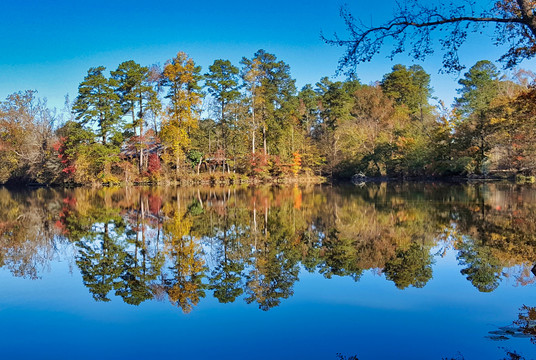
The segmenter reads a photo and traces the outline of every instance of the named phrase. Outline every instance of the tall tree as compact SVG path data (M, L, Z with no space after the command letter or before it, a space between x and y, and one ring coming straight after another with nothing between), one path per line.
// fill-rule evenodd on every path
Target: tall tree
M221 136L221 143L224 151L227 153L228 141L230 134L230 130L236 127L234 123L232 114L230 114L230 105L237 101L240 97L239 84L239 69L231 64L230 60L222 60L215 60L209 68L209 72L205 75L207 90L214 98L217 104L218 110L219 124Z
M336 166L341 160L340 156L341 152L340 139L341 134L337 129L351 118L351 111L353 104L354 98L352 94L359 86L359 82L355 79L345 82L334 82L324 76L316 85L315 91L318 93L319 105L320 123L315 131L315 136L318 140L323 151L323 155L327 160L328 171L331 176L336 172Z
M256 134L258 127L259 119L258 109L262 109L263 105L263 100L261 82L262 72L258 58L250 60L243 57L241 63L243 66L241 75L244 81L247 90L250 96L250 100L249 102L251 119L250 124L252 154L255 154L256 150Z
M311 85L307 83L300 91L298 95L299 103L299 111L301 119L301 124L308 135L312 133L313 128L316 124L318 116L318 96Z
M483 172L483 165L487 157L487 153L491 147L489 136L493 131L493 125L490 121L491 118L489 114L490 105L493 100L498 95L499 87L498 73L496 67L489 61L483 60L477 62L464 76L458 83L463 86L458 90L461 96L456 99L456 107L460 113L465 118L460 127L459 126L460 137L465 140L465 147L474 149L474 153L469 154L475 159L475 171L479 174Z
M145 115L147 108L158 106L159 99L156 92L151 85L149 77L149 69L140 65L134 61L130 60L124 62L119 65L116 71L111 72L112 78L116 81L117 85L116 91L119 96L123 113L125 114L130 113L132 117L132 125L135 134L136 127L139 127L139 172L141 173L143 169L144 158L143 153L143 143Z
M255 111L259 116L260 124L262 128L263 140L263 151L266 156L269 152L269 145L273 145L274 153L281 152L280 146L280 141L284 134L284 130L290 130L289 126L290 122L288 116L291 111L296 110L297 106L290 105L295 98L295 81L290 77L290 66L282 61L277 61L276 56L261 49L256 52L252 59L243 58L242 63L245 69L257 69L256 80L260 86L259 93L261 99L257 102Z
M76 115L76 119L85 125L97 124L97 136L101 138L102 144L106 146L111 136L119 131L118 126L123 113L120 106L120 99L114 90L117 86L116 79L109 79L104 76L105 67L100 66L95 68L90 68L87 75L80 84L78 90L78 95L73 106L73 111Z
M170 100L168 111L168 117L162 129L162 138L167 144L175 158L176 171L176 179L180 178L181 160L185 152L189 149L190 143L190 129L198 127L199 111L199 107L201 103L202 92L199 83L202 77L200 74L202 68L196 65L192 59L184 52L179 52L176 57L172 59L165 65L162 77L162 85L168 87L168 93L166 97Z
M536 116L536 88L533 86L520 92L512 101L508 98L493 111L500 110L493 116L498 118L503 137L501 142L507 146L507 153L503 160L507 168L511 169L514 168L518 172L526 174L533 174L536 170L536 144L534 140L534 135L536 132L536 123L534 120Z
M337 131L340 135L341 148L346 156L352 154L354 159L361 159L360 171L366 171L368 167L369 162L373 164L376 171L376 175L386 175L387 171L387 166L391 158L395 140L394 130L397 126L397 118L393 100L386 95L379 86L364 86L353 93L353 98L352 119L343 123Z
M104 76L105 67L101 66L94 68L90 68L87 75L79 85L78 94L72 109L78 122L88 130L94 132L95 142L87 145L82 153L78 154L76 167L84 173L102 176L103 182L116 181L111 175L111 164L117 161L123 139L122 118L123 113L120 104L120 99L115 90L117 83L115 79Z
M431 95L430 79L430 75L426 73L422 67L418 65L413 65L408 68L403 65L398 64L392 67L392 71L384 76L381 85L382 89L387 95L392 97L399 105L406 105L413 117L418 118L423 122L424 114L431 110L428 101Z

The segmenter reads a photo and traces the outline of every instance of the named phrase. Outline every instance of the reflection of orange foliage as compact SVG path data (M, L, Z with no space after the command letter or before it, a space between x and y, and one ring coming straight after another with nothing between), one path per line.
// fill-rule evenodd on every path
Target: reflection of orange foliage
M148 198L149 209L150 213L154 215L158 215L162 206L162 200L160 196L158 195L149 195Z
M258 209L269 208L273 206L277 206L277 204L273 204L272 201L273 193L268 189L263 188L255 189L252 195L249 200L251 210L255 207Z
M293 188L294 207L295 209L299 209L301 208L302 200L302 192L297 186Z
M290 199L294 199L294 203L296 204L297 196L296 190L302 197L302 190L289 187L285 187L279 188L275 192L273 188L261 188L255 189L252 195L249 199L249 208L253 210L254 204L258 210L263 211L263 209L266 209L274 207L280 207L288 204ZM301 207L302 200L299 200L299 207Z
M226 215L227 213L227 204L224 199L219 200L219 199L212 202L212 208L216 213L217 215L222 217Z

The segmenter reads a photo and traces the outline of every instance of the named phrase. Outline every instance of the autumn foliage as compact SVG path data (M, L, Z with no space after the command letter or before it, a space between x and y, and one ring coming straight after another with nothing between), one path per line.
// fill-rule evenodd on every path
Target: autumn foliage
M231 181L252 177L259 181L317 176L348 179L357 174L371 177L490 176L510 178L535 175L536 169L536 146L534 142L536 107L533 73L522 70L508 78L503 76L490 61L478 61L459 81L459 95L452 107L432 105L430 77L421 66L396 65L377 84L363 85L355 77L344 81L333 81L325 77L314 85L306 85L298 92L290 75L290 66L265 50L259 50L250 58L241 59L241 69L224 60L216 60L206 74L187 54L180 52L162 67L145 67L128 60L107 76L105 67L90 68L80 85L75 102L67 101L66 121L57 123L54 113L32 92L14 93L0 104L0 182L32 182L62 184L179 183L193 179L227 179Z

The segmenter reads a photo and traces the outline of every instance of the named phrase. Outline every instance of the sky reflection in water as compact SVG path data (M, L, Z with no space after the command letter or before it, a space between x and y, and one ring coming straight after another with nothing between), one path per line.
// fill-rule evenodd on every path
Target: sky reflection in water
M536 261L536 189L511 185L374 184L363 187L297 187L242 189L90 189L15 191L0 188L0 319L2 326L0 341L5 358L143 358L161 356L176 358L251 358L262 359L291 358L336 359L336 353L356 355L361 359L389 358L426 359L456 358L461 354L467 359L503 359L506 348L533 359L536 349L530 336L534 334L535 276L530 272Z

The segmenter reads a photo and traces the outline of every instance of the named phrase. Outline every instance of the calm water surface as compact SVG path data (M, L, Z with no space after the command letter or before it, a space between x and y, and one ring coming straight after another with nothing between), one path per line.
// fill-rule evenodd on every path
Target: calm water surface
M536 358L536 188L512 185L374 184L361 187L214 188L210 189L140 188L89 190L16 190L0 189L0 357L8 359L101 359L105 358L230 359L338 359L337 353L362 359L511 359L513 351L528 359Z

